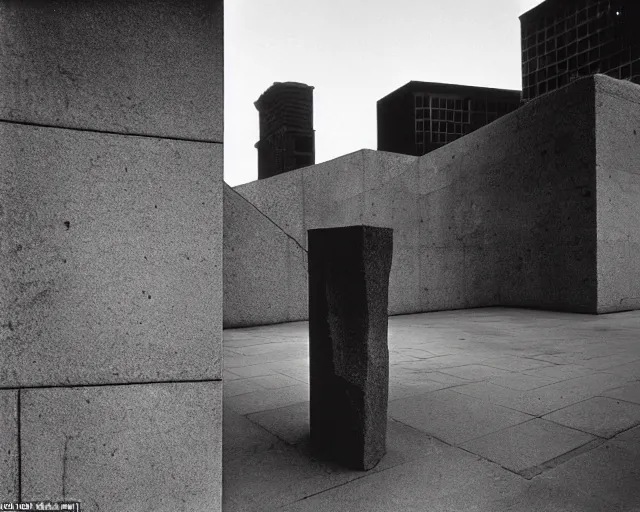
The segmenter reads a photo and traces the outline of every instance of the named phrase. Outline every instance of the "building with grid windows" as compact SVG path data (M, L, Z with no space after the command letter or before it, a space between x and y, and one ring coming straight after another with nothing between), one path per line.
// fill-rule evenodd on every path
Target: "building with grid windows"
M377 102L377 145L379 150L418 156L425 154L488 124L519 107L522 93L517 90L507 90L448 84L411 81L402 87L394 91Z
M640 0L547 0L521 16L523 91L523 100L526 101L563 86L579 77L600 73L619 79L627 79L640 84L640 32L637 26L640 19Z
M258 179L262 179L293 170L315 164L315 133L313 127L313 87L308 85L294 82L276 82L264 92L254 104L259 112L260 139L255 145L258 151Z

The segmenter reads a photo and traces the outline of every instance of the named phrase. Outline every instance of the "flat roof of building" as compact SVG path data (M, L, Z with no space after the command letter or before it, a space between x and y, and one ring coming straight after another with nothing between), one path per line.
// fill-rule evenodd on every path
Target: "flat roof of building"
M275 82L267 89L261 94L257 101L254 102L254 104L258 109L260 104L268 98L276 96L281 94L285 94L293 90L312 90L315 88L306 84L297 82L288 81L286 82Z
M482 95L488 95L496 97L501 96L512 96L520 98L521 90L505 89L455 84L445 83L426 82L416 81L411 81L377 101L383 101L386 99L404 92L429 92L447 94Z
M525 17L527 22L531 19L537 19L555 12L564 7L573 6L577 3L577 0L564 0L560 1L556 0L545 0L545 1L522 14L519 18L522 22Z

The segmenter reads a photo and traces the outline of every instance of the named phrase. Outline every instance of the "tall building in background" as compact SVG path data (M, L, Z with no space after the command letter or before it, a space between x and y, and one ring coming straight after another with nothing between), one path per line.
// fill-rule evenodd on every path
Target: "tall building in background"
M547 0L521 16L523 91L523 100L526 101L565 85L578 77L601 73L620 79L628 79L640 84L640 31L637 26L640 21L640 0Z
M509 90L447 84L412 81L377 101L377 146L379 150L419 156L443 146L481 127L518 108L521 100L521 92L517 90Z
M313 125L313 87L301 83L291 82L276 82L264 92L254 104L259 112L259 118L260 140L254 145L258 150L258 179L268 178L285 172L315 164L315 139Z

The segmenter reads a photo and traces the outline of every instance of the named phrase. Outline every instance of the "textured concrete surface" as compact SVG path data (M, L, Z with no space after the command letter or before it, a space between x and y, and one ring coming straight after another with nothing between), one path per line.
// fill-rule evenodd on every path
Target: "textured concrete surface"
M224 188L224 287L224 299L223 306L225 327L274 323L276 321L295 321L307 318L308 312L307 289L307 252L300 244L225 183Z
M0 502L7 501L18 501L18 497L19 487L18 482L19 478L18 417L18 390L0 390L0 498Z
M269 212L269 219L298 242L302 246L306 249L307 237L304 221L303 172L286 172L268 179L260 180L261 185L257 187L256 182L233 188L261 212ZM322 164L317 164L314 168L329 166L329 162Z
M123 0L80 2L52 1L4 1L0 3L0 61L4 65L0 78L0 119L68 127L222 142L223 125L223 0Z
M598 274L598 312L607 312L636 309L640 307L640 235L637 228L640 222L640 206L638 200L640 193L640 87L625 81L619 81L599 74L595 79L596 89L597 198Z
M202 512L221 509L222 438L221 382L202 382L69 388L28 389L21 392L22 500L49 500L77 499L83 502L83 511L96 512L107 510L144 510L169 511L184 509Z
M300 243L305 229L363 224L394 228L394 259L390 282L389 314L490 306L509 306L591 313L633 309L638 265L633 230L638 216L634 175L640 161L639 145L634 143L640 96L640 87L600 76L583 79L541 98L475 132L421 158L364 150L315 166L234 188ZM626 91L624 95L617 94L618 87Z
M222 145L105 134L4 123L0 123L0 239L0 279L4 290L0 299L0 336L3 346L0 362L0 383L5 386L62 385L221 378L222 274Z
M389 360L387 338L388 285L393 253L393 233L391 229L362 226L309 230L308 235L309 267L309 297L310 403L311 438L312 448L322 457L326 457L355 469L369 470L379 463L385 452L389 374Z
M491 404L477 398L462 395L448 389L444 389L404 399L394 401L389 408L389 413L394 419L441 439L450 444L459 444L485 435L533 419L529 415L503 407ZM473 416L473 422L463 420ZM456 423L452 422L452 418L457 418Z
M517 473L526 474L526 471L582 446L593 440L593 436L570 428L566 428L551 421L536 418L498 431L462 444L461 447L496 463L505 468Z
M604 438L611 438L623 431L627 430L640 424L640 405L621 400L605 397L595 397L544 416L544 419Z
M391 402L387 434L387 454L377 467L365 474L312 459L309 450L308 399L290 402L308 375L308 355L301 357L308 345L308 324L301 322L254 328L224 330L225 363L235 382L269 376L277 383L281 377L298 375L301 382L281 388L243 393L224 400L229 408L240 399L256 404L249 413L237 412L225 416L225 444L230 443L224 469L224 511L288 511L419 511L428 510L492 512L530 512L539 511L586 512L635 511L640 505L638 486L640 455L640 428L633 419L620 430L621 413L601 406L592 409L601 427L618 432L609 439L552 420L555 413L574 410L573 417L588 417L580 411L606 399L625 409L640 403L640 323L640 312L596 316L499 308L478 309L399 316L389 318L390 396L401 395ZM264 392L274 394L269 401L264 400ZM400 396L412 387L415 394ZM275 394L285 397L280 403Z

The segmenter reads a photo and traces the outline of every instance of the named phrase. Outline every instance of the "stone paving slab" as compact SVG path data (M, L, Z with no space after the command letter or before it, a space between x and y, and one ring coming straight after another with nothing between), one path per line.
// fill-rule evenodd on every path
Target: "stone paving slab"
M389 383L389 390L388 401L390 402L435 391L436 391L450 387L451 385L428 380L418 381L396 381L392 379Z
M604 355L586 361L581 364L585 367L596 370L604 370L619 367L622 365L626 366L628 364L635 362L640 364L639 358L637 355L634 357L626 352L618 354Z
M451 368L446 368L439 371L442 373L450 375L464 379L478 381L488 379L492 377L496 377L508 375L512 373L507 370L500 369L489 366L473 364L475 365L468 365Z
M540 419L534 419L462 444L461 447L499 464L503 467L517 473L533 468L558 457L594 439L591 435L547 421Z
M223 477L223 512L266 511L279 510L282 506L343 485L348 482L353 481L379 473L385 474L387 470L418 460L454 459L455 455L452 448L403 424L390 421L387 428L387 453L376 467L368 472L350 470L329 462L316 460L309 455L308 446L303 442L294 448L278 440L266 447L267 439L276 439L254 423L253 428L263 431L262 438L263 445L257 448L255 443L244 456L228 457L225 461ZM249 431L248 427L239 423L236 415L225 426L225 438L231 436L241 424L243 434ZM242 418L248 425L253 423L247 419Z
M390 379L409 385L413 383L428 381L438 382L444 384L452 385L465 384L469 383L469 380L440 372L434 371L424 371L413 369L400 368L399 366L392 366L390 369Z
M260 376L271 375L278 373L266 363L261 364L254 364L240 367L236 367L228 370L232 373L242 378L248 378ZM225 360L225 366L226 364L226 358Z
M469 454L461 453L450 448L421 459L358 479L287 506L282 510L288 512L334 512L338 511L361 512L416 512L495 511L496 502L520 491L527 484L521 478L494 465Z
M241 379L242 377L236 374L235 374L228 370L224 370L223 373L223 380L226 382L233 380Z
M603 392L601 395L606 397L615 398L629 402L640 404L640 382L633 382L629 384L615 389L614 389Z
M285 375L279 374L273 374L275 375L260 376L249 379L263 388L268 389L278 389L282 388L296 385L300 385L302 381Z
M278 350L286 351L291 350L304 353L304 349L298 341L294 339L291 339L287 341L280 341L272 343L262 343L239 347L234 347L233 350L236 354L247 356L255 356L264 354Z
M252 392L259 391L265 389L257 383L252 380L254 379L240 379L232 380L224 383L223 390L223 394L224 398L232 397Z
M309 384L310 379L309 368L290 368L288 369L283 369L279 370L279 373L288 376L305 383Z
M640 379L640 361L634 361L628 363L612 367L607 368L605 371L609 373L626 376L634 380Z
M503 369L503 370L518 371L529 370L537 368L549 366L548 362L537 361L534 359L521 357L508 356L504 357L485 359L483 364L487 366Z
M309 390L308 385L300 383L300 385L292 386L286 388L256 391L225 399L225 405L227 405L236 412L243 415L261 411L269 410L287 406L296 403L304 402L309 400Z
M628 382L629 378L610 374L598 373L555 383L528 391L518 391L509 389L486 382L476 383L454 388L456 392L484 399L492 403L536 416L540 416L593 397L606 390L619 386Z
M398 421L402 422L448 443L457 444L482 436L531 419L530 415L491 404L486 401L463 395L450 390L441 390L409 398L394 401L389 404L389 415Z
M223 463L225 464L230 460L256 453L266 451L270 449L279 442L277 437L229 408L225 406L223 409Z
M640 443L616 438L592 450L572 459L550 471L546 475L551 478L564 482L566 489L571 493L602 497L612 504L609 510L623 512L640 512L640 450Z
M624 432L617 436L614 441L619 442L640 443L640 427L635 427Z
M595 397L554 412L543 417L544 419L605 438L610 438L623 431L640 424L640 405L612 398L602 397Z
M546 378L533 376L520 373L508 373L508 374L490 378L489 383L517 391L527 391L545 386L551 384L556 381Z
M565 365L559 365L547 366L526 370L522 373L536 377L547 378L559 382L561 381L593 374L597 372L579 365L571 365L567 364Z
M617 508L603 496L598 495L589 489L582 489L568 488L565 481L551 477L546 474L529 481L527 485L518 489L516 493L511 494L493 504L491 508L487 508L485 512L635 512L632 510L626 510Z
M259 425L283 441L290 445L294 445L303 442L309 438L309 402L303 402L276 409L246 415L247 419Z
M226 368L224 386L241 379L279 383L283 375L301 381L299 385L252 392L225 399L224 459L225 463L225 512L290 510L409 511L463 512L640 512L640 426L626 430L609 440L598 438L571 450L580 435L590 437L569 427L522 414L524 420L512 424L493 411L543 416L599 397L640 406L640 312L594 316L500 308L489 308L390 317L389 348L400 356L390 368L391 397L411 394L390 403L390 409L407 416L411 425L389 419L386 455L372 472L352 472L311 458L308 452L307 383L309 374L307 322L224 331L225 347L232 351L231 368ZM477 383L449 374L467 366L489 367L508 372ZM426 434L434 430L444 437L442 442ZM501 449L505 468L488 458L499 458ZM472 447L480 452L480 445L487 451L480 455L467 452ZM521 467L551 457L532 469ZM465 448L447 445L444 441L465 443ZM237 351L248 346L248 357ZM399 361L401 356L416 358L411 361ZM283 346L295 347L288 353Z
M303 369L309 372L309 360L308 356L303 358L290 359L268 363L267 366L276 372L281 373L287 370L294 369Z

